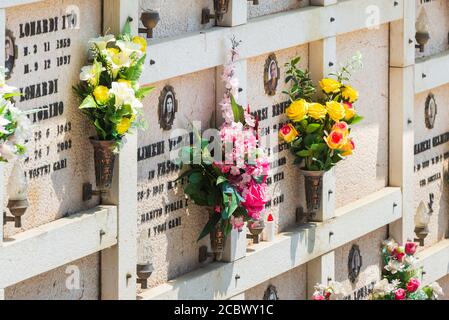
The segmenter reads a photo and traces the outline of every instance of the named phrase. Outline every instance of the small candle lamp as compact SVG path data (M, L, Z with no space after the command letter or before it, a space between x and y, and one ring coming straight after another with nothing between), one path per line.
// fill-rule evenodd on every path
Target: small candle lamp
M430 222L430 215L423 201L418 206L414 220L415 224L415 229L414 231L417 237L418 238L414 240L418 242L419 242L420 246L424 246L424 241L426 237L427 237L429 233L428 226Z
M428 22L428 18L426 13L424 9L422 9L416 22L416 33L415 37L418 44L415 48L418 48L420 52L424 52L425 48L425 46L428 42L430 38Z
M3 223L4 225L8 222L14 222L16 228L21 228L22 224L21 218L25 213L29 205L27 198L28 187L26 178L23 171L22 167L18 161L16 161L10 176L8 186L8 193L9 199L7 207L9 210L12 216L7 216L6 212L4 212L4 219Z

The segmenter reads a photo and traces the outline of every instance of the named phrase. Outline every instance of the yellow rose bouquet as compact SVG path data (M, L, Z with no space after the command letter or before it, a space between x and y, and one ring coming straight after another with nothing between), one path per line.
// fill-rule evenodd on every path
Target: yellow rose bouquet
M86 114L89 120L95 127L100 141L114 141L115 147L119 147L124 136L133 128L143 127L143 122L140 118L142 106L142 99L153 89L148 87L140 87L138 80L141 76L146 57L146 40L138 36L132 36L129 19L125 25L122 33L116 37L112 34L89 40L90 48L93 59L90 64L82 68L80 76L81 83L73 88L81 101L79 108Z
M304 163L304 170L325 172L329 170L344 158L352 154L356 146L350 135L351 126L363 119L355 110L354 103L358 101L359 94L349 83L351 72L361 67L361 54L357 55L337 73L329 75L329 78L322 79L319 83L323 93L319 99L314 100L316 89L309 76L309 72L298 68L299 58L294 59L286 65L287 69L286 83L292 83L291 89L284 92L289 94L292 104L284 111L290 122L280 129L280 137L285 141L290 144L292 152L297 156L296 163Z

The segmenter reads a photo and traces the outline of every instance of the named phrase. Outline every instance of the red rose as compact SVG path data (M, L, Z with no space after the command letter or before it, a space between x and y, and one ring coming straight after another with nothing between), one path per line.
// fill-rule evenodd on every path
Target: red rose
M407 255L414 255L416 253L417 249L417 244L413 242L407 242L405 245L405 251Z
M401 288L395 291L395 300L405 300L406 294L405 290Z
M407 290L409 293L413 293L413 292L417 291L420 286L421 285L419 280L415 278L412 278L406 286Z

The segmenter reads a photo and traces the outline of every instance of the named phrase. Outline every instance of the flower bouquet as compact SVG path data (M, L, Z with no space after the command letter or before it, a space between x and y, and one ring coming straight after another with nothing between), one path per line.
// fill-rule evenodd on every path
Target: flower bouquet
M15 87L7 85L5 81L5 69L0 66L0 162L8 162L14 160L16 157L24 154L26 150L24 144L29 134L30 122L25 112L23 112L14 106L13 97L20 96L20 94Z
M355 148L355 144L350 134L352 126L362 120L355 110L354 103L358 100L359 94L349 83L351 73L361 67L361 55L359 54L354 57L336 73L327 78L322 79L319 84L323 93L315 101L316 89L310 77L308 72L297 67L300 57L296 58L286 65L287 69L286 83L292 83L291 89L283 92L289 95L292 102L285 112L290 121L281 128L279 134L284 141L290 144L291 150L296 157L295 163L300 164L302 173L305 178L307 207L309 213L314 213L321 210L323 182L323 176L329 171L340 161L353 154Z
M313 294L312 299L315 300L336 300L341 296L343 295L343 287L340 283L336 282L330 282L329 285L318 284L314 287L315 291Z
M424 287L421 285L422 281L422 268L417 268L415 255L417 248L417 244L412 242L407 242L405 246L401 246L393 240L388 240L383 243L382 251L382 255L384 263L383 279L375 286L370 298L373 300L436 300L438 296L443 294L441 287L436 282Z
M146 57L146 40L138 36L132 36L129 19L125 25L122 33L117 36L109 35L89 40L90 52L93 58L90 65L82 67L80 78L81 82L73 89L81 101L79 108L88 118L91 124L95 127L98 137L90 139L94 149L97 185L101 192L107 190L111 185L115 156L126 134L132 129L142 127L144 123L141 118L142 100L153 88L140 86L138 81L142 73Z
M189 163L190 168L181 177L189 177L184 191L197 205L211 207L209 220L200 235L199 239L211 234L212 246L216 260L221 260L221 254L224 248L225 237L229 235L233 228L241 231L246 221L258 221L266 203L265 195L266 181L269 169L268 159L259 147L258 126L257 122L250 113L248 108L244 108L236 102L238 91L238 81L235 77L235 67L234 63L238 56L237 47L239 43L233 39L232 44L231 56L228 64L224 66L223 80L226 86L226 91L221 105L224 122L213 142L203 139L196 133L197 139L201 140L201 147L190 146L182 148L182 163Z

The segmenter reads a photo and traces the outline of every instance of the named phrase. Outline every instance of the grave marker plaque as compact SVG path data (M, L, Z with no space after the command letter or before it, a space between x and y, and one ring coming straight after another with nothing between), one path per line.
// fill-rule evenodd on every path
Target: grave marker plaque
M86 119L78 109L78 100L72 93L72 88L79 80L80 67L86 64L88 40L99 35L101 31L101 1L76 0L43 1L35 4L13 7L6 10L6 67L10 68L8 83L18 88L23 96L16 98L16 106L22 110L36 110L29 115L32 125L32 134L29 141L27 158L22 160L26 177L29 182L29 193L30 207L24 219L24 228L30 228L53 220L68 214L77 212L96 203L84 204L81 200L82 182L93 181L93 168L92 151L88 141L89 133L94 133L88 124Z

